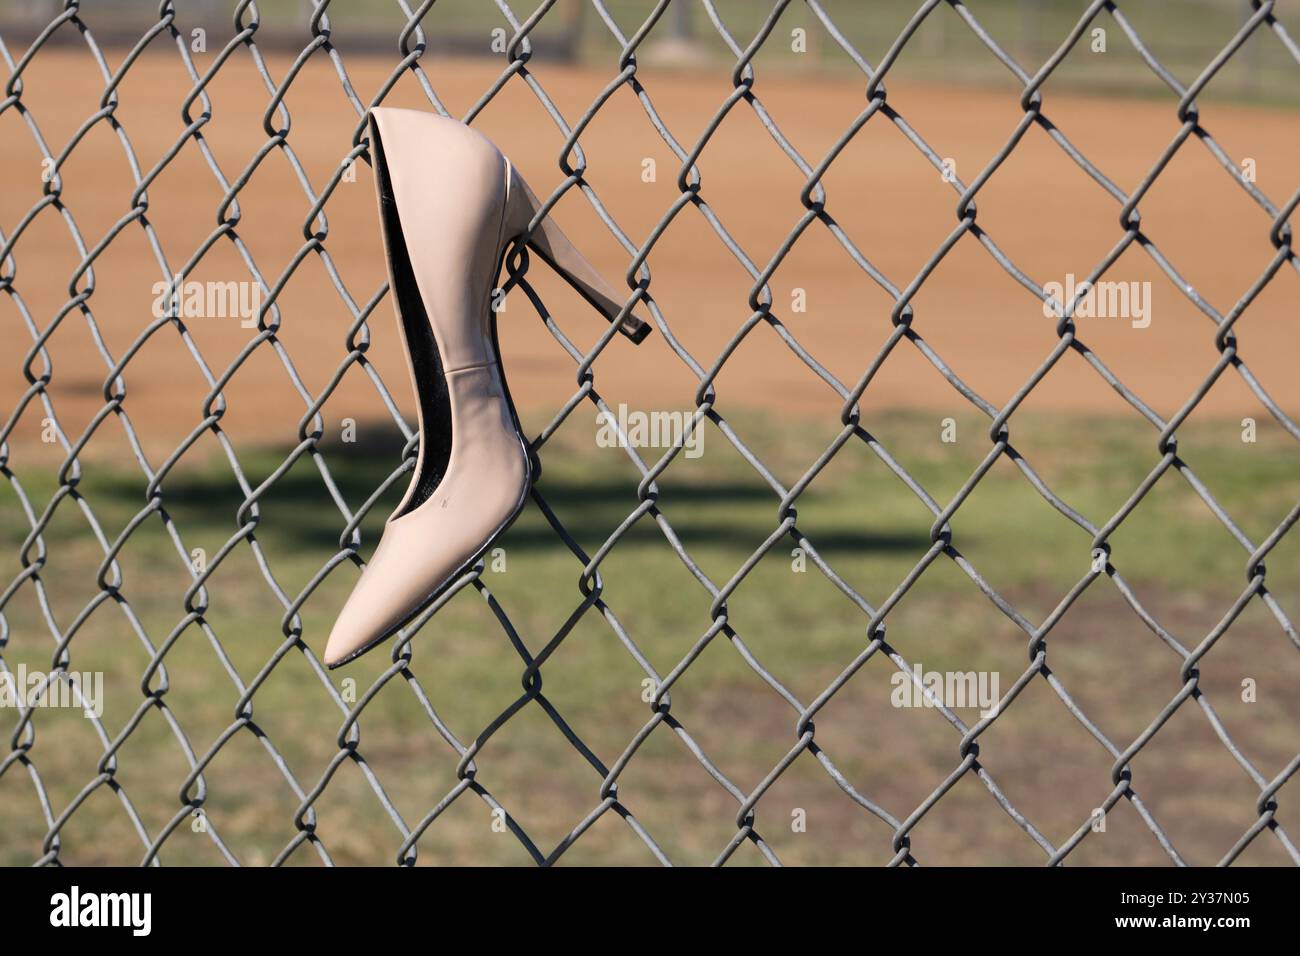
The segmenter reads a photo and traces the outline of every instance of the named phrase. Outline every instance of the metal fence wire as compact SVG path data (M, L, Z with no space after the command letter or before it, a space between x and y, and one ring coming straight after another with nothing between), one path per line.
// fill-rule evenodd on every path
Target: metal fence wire
M226 745L247 733L268 751L297 803L294 835L273 862L312 852L330 864L330 832L318 826L317 804L345 763L354 762L393 828L395 861L412 865L422 837L456 800L484 800L537 864L554 863L604 816L615 814L663 864L670 857L620 792L620 780L651 734L675 734L734 803L734 833L715 858L724 864L747 842L775 864L781 861L758 827L764 794L806 753L892 842L892 865L925 862L910 834L963 778L976 779L1052 865L1063 861L1092 833L1091 816L1061 843L1053 843L1009 799L980 759L980 739L1035 681L1047 686L1113 761L1103 811L1127 800L1174 864L1185 861L1140 795L1130 763L1180 709L1198 710L1257 792L1251 824L1221 858L1231 864L1263 833L1300 865L1300 852L1276 818L1278 793L1300 768L1300 754L1280 768L1259 769L1236 745L1198 684L1198 664L1249 605L1260 601L1296 651L1300 636L1266 585L1265 560L1300 517L1299 503L1263 541L1248 538L1180 456L1175 433L1225 372L1238 375L1290 437L1300 441L1300 427L1275 403L1238 354L1235 328L1259 293L1285 267L1299 272L1290 223L1300 192L1278 204L1247 179L1205 126L1196 99L1250 37L1271 38L1300 66L1300 48L1276 18L1274 0L1253 0L1241 27L1189 86L1166 70L1125 16L1126 2L1091 2L1053 54L1038 67L1016 62L961 0L924 1L878 63L871 63L849 42L819 0L805 0L806 8L861 73L865 107L823 156L804 156L766 110L753 63L792 0L776 0L754 37L733 36L711 0L699 5L733 57L730 90L695 143L681 142L656 111L653 92L638 78L638 51L671 20L669 0L660 0L630 36L599 0L587 9L621 48L608 85L581 116L563 116L530 66L530 33L564 6L545 0L524 18L503 0L494 5L509 33L498 77L463 119L470 123L507 84L525 84L564 136L559 195L579 189L627 251L628 302L652 316L657 333L698 382L693 424L712 423L768 487L777 513L766 540L722 582L705 574L657 504L657 481L679 458L681 443L652 462L626 450L642 478L629 492L627 516L593 554L583 550L536 487L531 498L554 532L553 547L572 554L578 580L572 611L537 654L528 653L478 567L455 584L481 592L519 656L522 684L518 697L466 743L448 729L419 680L411 638L447 601L428 609L391 645L392 665L354 702L344 700L316 657L324 635L304 632L301 612L330 574L353 576L362 562L360 522L384 491L405 481L414 464L417 439L368 357L371 319L388 290L349 291L332 256L326 208L353 160L369 161L364 118L407 73L413 74L434 110L447 114L420 62L428 44L422 21L435 4L398 2L404 16L390 75L368 101L357 94L330 27L330 0L311 3L305 42L284 76L273 77L258 43L263 19L252 0L236 4L231 38L200 67L190 52L184 2L161 1L154 21L114 67L83 18L82 0L67 0L21 53L0 42L7 73L0 113L17 112L52 173L27 215L0 237L0 287L27 329L6 329L6 340L22 357L26 388L0 433L0 468L22 508L21 570L0 594L0 672L12 672L5 653L14 637L5 611L20 592L33 591L54 642L50 680L75 683L77 636L97 607L115 601L151 652L135 710L116 733L93 717L102 752L72 801L57 806L47 790L39 729L45 714L22 707L0 763L0 779L26 776L44 814L43 864L61 863L62 831L97 792L118 800L141 841L143 864L160 864L174 834L206 804L206 773ZM1132 245L1140 247L1204 317L1220 356L1210 373L1170 420L1157 415L1080 340L1069 301L1055 327L1058 343L1003 407L992 404L961 380L925 340L925 320L911 302L957 242L975 240L1017 284L1045 303L1050 295L1013 262L981 225L975 202L982 188L1036 126L1120 209L1114 245L1086 278L1095 283ZM814 720L869 659L880 654L907 672L907 660L884 639L888 615L933 564L951 560L1025 636L1029 660L992 715L969 724L945 705L937 708L956 733L952 771L908 814L896 817L854 786L819 742ZM1022 117L997 154L968 182L952 176L957 221L914 278L897 282L873 265L833 217L821 180L847 145L869 123L894 125L940 174L944 160L890 102L885 80L924 21L948 7L1020 85ZM715 379L741 340L765 323L781 331L768 281L805 232L825 227L863 272L892 298L892 333L855 383L841 383L789 334L781 333L791 360L805 364L842 402L838 435L792 486L780 483L716 408ZM1012 417L1044 375L1073 350L1158 433L1159 460L1112 519L1097 527L1057 496L1011 442ZM1169 470L1176 470L1241 547L1247 583L1220 623L1192 647L1181 642L1147 610L1109 559L1111 537ZM1043 84L1102 19L1122 30L1154 75L1177 96L1179 129L1133 192L1125 193L1050 121ZM190 277L214 247L229 242L265 294L257 326L228 368L212 368L179 318L168 314L146 326L127 350L114 354L97 330L94 268L114 242L142 229L163 280ZM1231 310L1223 315L1197 294L1143 231L1138 207L1179 150L1204 148L1271 221L1272 260ZM1059 514L1086 531L1106 560L1082 576L1041 624L1028 620L965 559L949 523L995 463L1005 456ZM870 448L933 514L928 549L882 603L872 603L848 585L796 523L796 503L842 449L855 442ZM813 699L800 698L749 653L728 619L728 601L765 553L793 543L860 614L866 637L858 655ZM1106 578L1169 651L1181 685L1150 723L1132 740L1111 740L1078 704L1049 668L1046 637L1097 580ZM859 402L882 366L899 347L917 349L964 399L988 417L988 453L950 502L939 502L861 425ZM795 718L787 752L748 793L729 779L673 712L671 691L706 647L728 641ZM692 205L752 279L748 316L715 361L701 361L682 346L656 302L648 258L664 230ZM749 110L802 178L803 215L767 263L753 262L709 205L709 191L695 164L728 114ZM688 653L666 674L653 668L604 595L600 566L636 523L652 523L710 599L709 619ZM541 691L544 665L581 619L601 620L654 686L644 723L612 764L601 761ZM559 844L540 847L481 778L494 735L528 708L543 714L593 770L590 806ZM618 90L632 91L650 125L679 159L678 196L640 245L620 229L587 183L580 136ZM404 683L438 735L459 759L455 784L414 821L404 818L367 762L363 721L380 690ZM356 509L340 495L322 447L324 405L354 364L372 379L408 444L385 484ZM258 542L261 501L300 460L313 464L338 509L339 548L297 595L284 592ZM343 717L335 755L318 779L298 779L252 714L259 690L288 655L303 655ZM231 378L256 352L275 356L303 400L295 445L272 475L254 487L222 425ZM176 335L208 391L200 421L161 464L151 464L131 423L127 381L146 342ZM239 675L209 621L209 579L240 549L250 549L280 607L282 639L251 681ZM322 392L308 390L284 346L277 298L298 269L314 256L352 317L347 350ZM235 531L201 571L190 568L187 536L168 510L167 476L209 436L221 445L242 495ZM267 157L279 153L290 164L310 205L300 248L280 275L265 274L238 231L241 192ZM173 47L193 86L177 92L185 122L156 166L141 168L127 130L117 118L118 87L145 51ZM215 228L182 264L167 259L148 214L150 185L186 149L200 151L222 196ZM135 619L116 558L138 528L160 522L192 577L179 620L162 640L145 634ZM193 628L211 643L235 693L233 718L206 750L196 750L169 703L168 653ZM104 86L99 104L66 143L49 142L25 97L25 73L50 48L72 44L93 60ZM79 227L59 170L100 125L113 134L135 178L129 204L104 236L85 236ZM189 768L171 819L151 833L118 778L120 752L150 713L163 716ZM312 182L295 152L289 103L308 63L327 60L357 121L338 138L337 166L325 182ZM145 502L118 537L110 538L79 486L86 443L112 419L124 430L144 477ZM65 432L51 395L51 334L74 320L86 322L106 371L103 407L81 434ZM80 510L102 551L96 594L72 621L56 621L47 596L47 528L61 509ZM250 65L260 74L267 98L257 105L266 140L242 168L224 168L204 131L214 116L207 89L219 72ZM24 232L47 207L56 210L80 258L58 314L40 321L21 297ZM51 420L65 454L49 501L29 495L9 443L17 423L29 416ZM531 445L544 462L548 440L576 409L606 409L591 368L614 328L584 354L542 312L558 346L576 365L576 390ZM508 284L541 305L514 258ZM206 833L227 861L237 863L216 819Z

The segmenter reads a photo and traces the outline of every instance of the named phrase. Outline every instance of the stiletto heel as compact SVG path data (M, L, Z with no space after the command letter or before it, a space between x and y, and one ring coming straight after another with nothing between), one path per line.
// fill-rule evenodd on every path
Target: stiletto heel
M617 319L628 296L619 297L568 239L548 213L526 239L527 246L534 251L610 322ZM508 230L513 234L522 236L543 206L526 182L512 166L510 170L509 205L507 213ZM635 344L641 344L653 327L630 312L619 323L618 330Z
M393 635L403 623L429 606L479 560L522 511L531 479L528 449L502 373L490 298L507 247L525 234L541 205L492 142L459 122L428 113L398 109L373 109L368 123L384 245L397 324L417 399L420 445L414 475L400 504L386 522L380 542L331 630L323 659L331 669L349 662ZM634 342L640 342L652 327L629 312L620 319L623 302L547 216L526 237L526 243L550 264L590 303Z

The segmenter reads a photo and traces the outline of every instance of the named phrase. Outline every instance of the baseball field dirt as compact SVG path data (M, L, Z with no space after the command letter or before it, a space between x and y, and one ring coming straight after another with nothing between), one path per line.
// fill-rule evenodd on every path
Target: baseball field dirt
M913 326L960 378L995 405L1003 405L1051 352L1057 336L1041 305L969 234L961 239L915 297ZM1037 284L1084 278L1122 236L1119 205L1036 126L978 194L978 225ZM906 287L956 225L957 192L885 116L873 117L825 175L826 211L895 288ZM1195 137L1184 145L1140 205L1144 231L1192 289L1225 315L1271 261L1270 218ZM1167 419L1184 403L1218 360L1213 324L1136 244L1104 276L1148 295L1145 318L1078 318L1079 337L1145 402ZM773 316L826 370L851 388L891 332L891 297L866 275L822 222L812 222L772 278ZM700 195L753 264L762 269L802 216L802 175L743 101L733 107L702 153ZM707 370L749 316L751 278L694 205L686 205L649 253L650 292L677 341ZM631 242L639 247L678 198L679 164L631 92L621 88L581 136L589 183ZM1179 129L1174 100L1091 99L1046 89L1044 114L1126 193L1141 181ZM898 82L890 86L889 102L968 184L1007 141L1022 115L1015 93L996 89L940 89ZM208 387L175 327L163 326L125 366L126 408L150 449L166 451L200 422ZM841 400L764 322L749 333L716 381L718 410L758 407L786 415L838 418ZM346 356L346 335L354 317L313 250L279 294L279 338L312 395L320 394ZM271 287L302 251L310 203L284 151L273 148L240 191L237 231ZM166 277L140 223L133 221L96 261L89 308L114 362L153 320L154 285ZM761 73L754 91L794 147L814 167L864 107L863 82ZM530 428L539 428L576 388L575 366L518 291L508 299L500 333L512 390ZM1292 112L1218 103L1202 111L1202 125L1278 204L1295 190L1300 123ZM216 230L223 192L193 140L149 189L147 217L175 273ZM62 166L63 199L86 248L93 248L131 208L133 181L120 138L100 122ZM315 58L289 90L290 145L316 191L344 159L358 118L326 60ZM595 385L608 400L639 408L692 409L699 379L657 333L638 350L616 338L595 363ZM120 84L117 114L143 170L150 170L183 133L177 90L190 84L177 56L147 53ZM323 248L356 304L364 308L384 282L370 168L359 162L356 176L329 199ZM243 442L291 441L306 407L268 341L255 350L227 385L225 427ZM1294 335L1287 330L1298 276L1285 268L1237 324L1240 355L1285 411L1300 408ZM98 104L105 86L87 57L52 49L25 73L24 103L56 156ZM544 193L559 185L562 136L522 79L514 76L475 121ZM217 72L204 137L228 182L236 179L270 137L258 119L271 98L252 63L233 63ZM42 329L69 303L68 281L81 257L65 220L52 205L41 211L14 244L15 287ZM76 436L102 407L107 365L76 309L48 339L53 366L49 392L66 431ZM725 73L644 69L639 76L665 125L688 152L730 92ZM956 413L970 408L916 347L903 341L862 398L863 414L904 406ZM0 220L10 232L42 194L41 156L17 110L0 115L0 165L12 172L0 199ZM1133 413L1080 355L1067 353L1024 406L1052 412ZM630 257L575 188L554 211L575 242L620 289ZM464 115L500 73L487 61L428 57L423 63L432 86L452 115ZM610 80L609 70L542 63L532 75L572 123ZM186 326L213 375L219 377L256 333L235 316L188 319ZM542 264L527 274L562 327L585 350L604 329L594 315ZM373 311L369 355L408 416L414 409L387 300ZM385 414L372 382L354 365L326 407L326 427ZM1230 369L1197 410L1200 417L1266 414L1236 373ZM230 238L221 237L189 278L225 282L249 277ZM349 59L351 84L364 101L388 76L388 59ZM13 373L31 345L14 304L0 299ZM428 109L423 92L408 73L384 102ZM12 409L26 382L12 373L0 378L0 401ZM39 416L27 415L12 437L19 445L38 436ZM270 60L270 75L282 77L290 63ZM106 439L96 437L86 454L105 454Z

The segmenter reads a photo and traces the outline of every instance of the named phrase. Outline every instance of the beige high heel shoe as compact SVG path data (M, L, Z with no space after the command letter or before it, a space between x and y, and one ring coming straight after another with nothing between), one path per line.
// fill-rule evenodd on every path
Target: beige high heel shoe
M489 301L507 248L525 232L541 205L512 165L487 138L459 122L427 112L377 107L370 114L369 132L389 276L398 325L418 401L420 448L416 470L405 496L387 522L379 544L331 631L323 658L330 669L349 662L394 634L406 620L424 609L485 553L522 510L530 483L529 456L500 366L495 317ZM527 244L609 321L617 320L625 302L608 286L548 217L527 238ZM620 320L619 331L638 344L652 327L629 312Z

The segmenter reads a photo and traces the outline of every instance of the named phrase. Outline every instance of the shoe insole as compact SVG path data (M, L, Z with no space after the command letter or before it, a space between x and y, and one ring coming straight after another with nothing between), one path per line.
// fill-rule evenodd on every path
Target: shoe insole
M452 446L452 426L449 394L442 359L415 278L409 252L401 226L383 149L376 124L371 123L371 136L380 196L380 213L390 261L392 288L410 356L414 383L420 407L422 436L414 488L406 504L395 517L407 514L428 500L441 482L447 470Z

